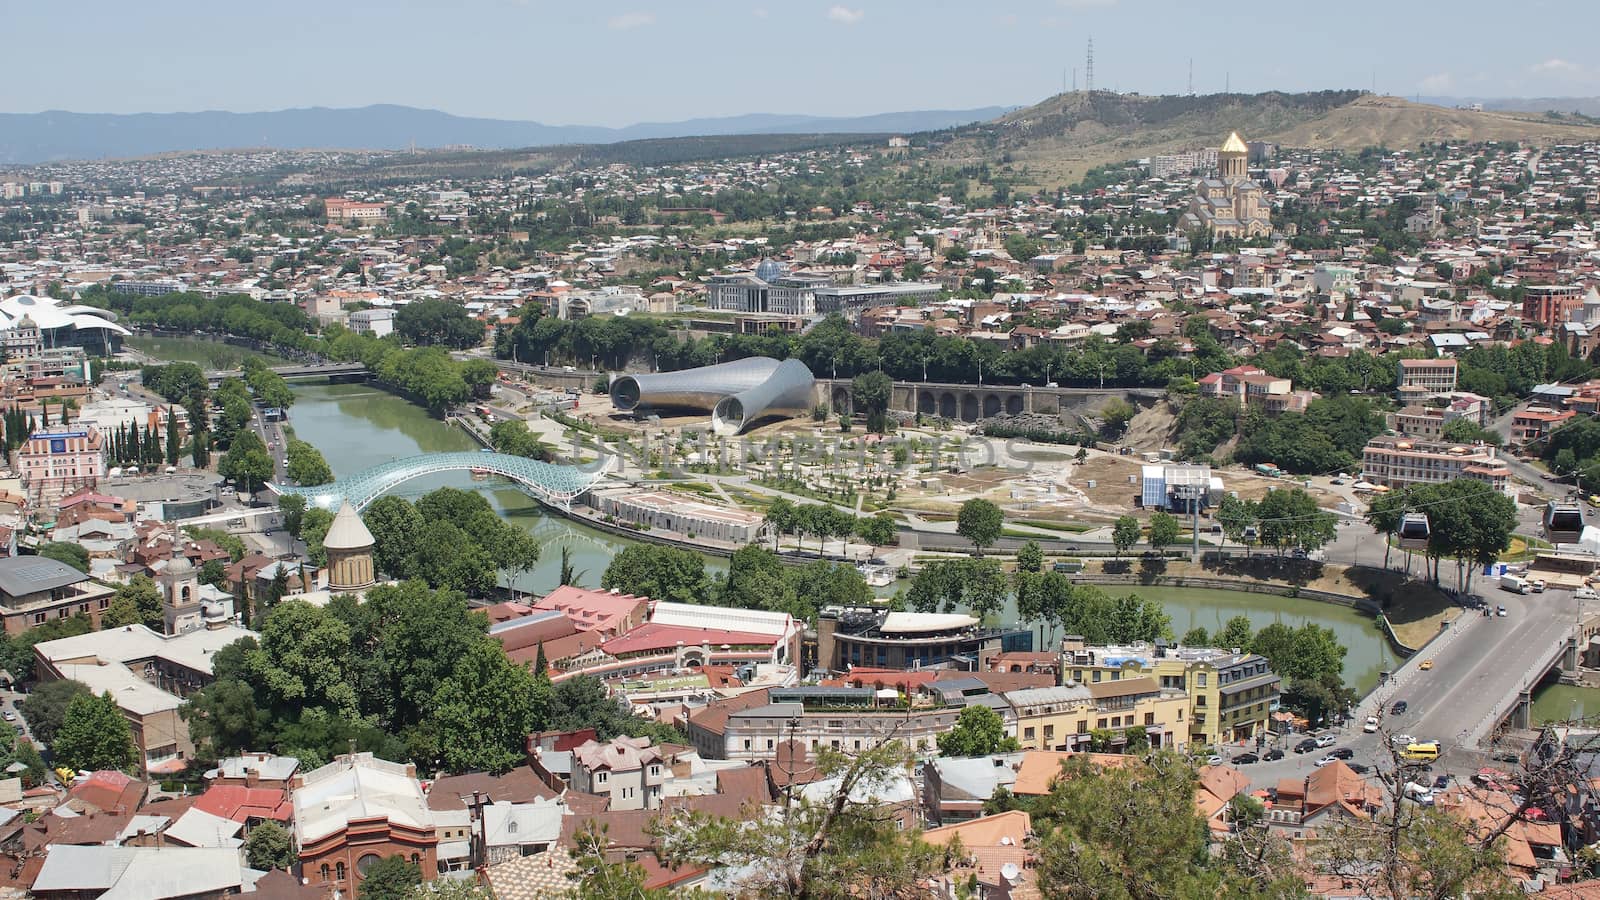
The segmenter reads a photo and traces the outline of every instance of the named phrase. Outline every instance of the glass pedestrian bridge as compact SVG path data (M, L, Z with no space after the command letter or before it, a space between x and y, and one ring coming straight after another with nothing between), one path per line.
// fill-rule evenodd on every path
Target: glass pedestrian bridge
M501 476L516 482L542 503L570 511L572 502L604 478L612 459L605 455L596 463L582 467L552 464L509 454L467 451L431 453L392 460L353 475L318 486L294 486L268 483L267 488L277 495L297 495L305 497L308 505L335 511L345 499L359 511L383 494L412 479L442 472L461 471L484 472Z

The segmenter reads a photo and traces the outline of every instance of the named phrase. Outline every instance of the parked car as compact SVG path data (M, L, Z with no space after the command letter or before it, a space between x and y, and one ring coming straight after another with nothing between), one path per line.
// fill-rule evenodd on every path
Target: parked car
M15 722L17 719L17 714L10 710L6 710L0 718L2 718L7 722Z
M1270 762L1280 760L1284 758L1285 754L1282 749L1272 749L1263 756L1263 760Z
M1391 745L1402 748L1409 745L1415 741L1414 737L1408 734L1401 734L1391 736L1390 741Z
M1378 731L1379 725L1379 721L1377 717L1368 715L1363 726L1363 732L1368 733L1374 733Z
M1342 760L1349 760L1353 758L1354 752L1351 748L1345 747L1341 747L1330 751L1329 755L1336 757Z
M1451 780L1451 776L1447 774L1439 774L1434 781L1434 790L1441 790L1447 788Z
M1397 716L1405 714L1408 709L1408 702L1404 700L1399 700L1394 702L1391 708L1391 715Z
M1351 762L1353 763L1347 763L1347 767L1353 772L1359 775L1364 775L1369 771L1369 767L1363 764Z
M1337 742L1337 737L1329 733L1315 738L1315 746L1319 747L1327 747L1331 746Z
M1434 665L1434 660L1430 658L1423 661L1419 666L1420 670L1426 671L1431 670Z
M1600 595L1591 587L1585 585L1577 588L1574 592L1575 599L1582 600L1600 600Z
M1501 617L1507 617L1508 613L1507 608L1503 605L1496 606L1496 616Z
M1315 749L1318 745L1315 739L1308 738L1300 742L1294 747L1294 751L1298 754L1303 754Z
M1234 757L1232 763L1236 765L1252 764L1260 761L1260 756L1252 752L1247 752Z
M1220 755L1213 755L1208 758L1206 764L1210 766L1217 766L1223 764L1224 760Z
M1333 763L1339 761L1338 757L1330 754L1319 759L1315 764L1316 767L1322 767Z

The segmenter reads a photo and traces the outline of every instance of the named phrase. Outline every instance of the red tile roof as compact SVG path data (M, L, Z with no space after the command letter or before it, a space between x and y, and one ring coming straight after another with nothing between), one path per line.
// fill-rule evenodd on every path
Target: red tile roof
M197 799L195 808L220 817L243 823L252 818L288 822L292 816L292 805L284 791L266 788L250 788L232 785L214 785Z

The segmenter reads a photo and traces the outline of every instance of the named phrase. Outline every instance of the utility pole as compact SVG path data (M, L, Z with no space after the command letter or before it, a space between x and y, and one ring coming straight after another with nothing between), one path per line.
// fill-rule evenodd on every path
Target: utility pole
M1193 61L1192 57L1189 59L1188 72L1187 92L1189 96L1194 96L1193 79Z

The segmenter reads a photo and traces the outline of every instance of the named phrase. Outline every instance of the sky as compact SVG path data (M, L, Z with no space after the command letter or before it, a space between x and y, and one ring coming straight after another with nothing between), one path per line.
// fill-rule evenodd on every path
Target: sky
M218 109L245 112L309 106L345 107L390 102L472 116L603 126L751 113L854 115L906 110L1029 105L1084 79L1086 42L1094 38L1096 87L1147 93L1185 93L1192 61L1195 92L1370 88L1404 96L1600 96L1600 61L1588 51L1600 24L1600 0L1296 0L1225 4L1172 0L454 0L444 3L419 0L60 0L7 3L7 33L51 38L9 41L0 111L164 112Z

